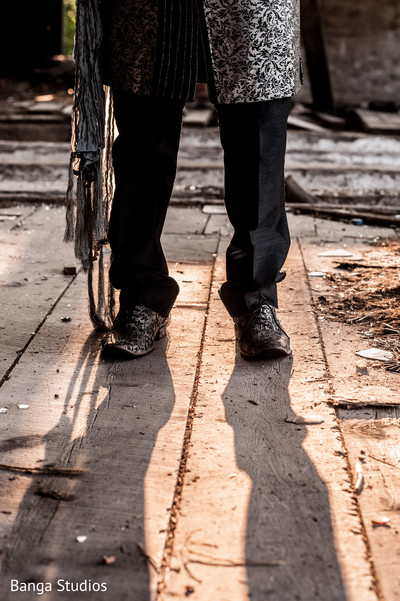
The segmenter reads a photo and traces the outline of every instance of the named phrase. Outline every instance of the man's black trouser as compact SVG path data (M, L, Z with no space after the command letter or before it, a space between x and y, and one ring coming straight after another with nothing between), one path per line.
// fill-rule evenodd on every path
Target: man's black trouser
M160 241L161 234L174 182L181 127L183 105L174 101L114 92L115 113L119 134L113 146L113 153L116 187L110 222L109 235L113 258L110 270L110 279L113 286L121 291L121 302L144 305L165 316L169 313L179 289L174 279L170 277ZM290 98L260 102L217 106L225 168L225 202L228 215L235 232L226 253L227 280L220 290L221 299L232 316L242 315L266 299L270 304L277 306L276 284L285 277L281 272L290 244L290 240L284 206L284 160L286 145L286 126L291 102Z

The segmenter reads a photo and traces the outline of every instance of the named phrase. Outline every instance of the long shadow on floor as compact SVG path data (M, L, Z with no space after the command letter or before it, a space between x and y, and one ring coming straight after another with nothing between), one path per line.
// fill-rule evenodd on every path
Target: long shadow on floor
M292 359L256 362L247 362L238 357L231 377L223 396L227 421L234 430L237 466L248 474L252 481L252 490L248 508L246 542L246 563L283 562L278 566L247 566L249 597L252 601L322 601L343 601L347 598L338 563L331 521L329 500L326 487L302 446L306 433L306 427L288 423L284 420L290 412L290 398L288 390L292 367Z
M31 482L19 506L4 554L1 600L38 599L37 593L10 592L10 578L29 583L52 582L52 592L38 597L48 601L58 599L91 600L95 599L149 601L151 597L149 571L153 569L144 558L142 551L146 548L145 532L151 527L145 518L145 478L159 431L169 419L175 402L175 395L166 357L166 340L161 342L152 354L133 362L103 362L99 360L98 337L94 333L83 345L65 396L64 407L56 426L43 437L47 452L41 466L83 469L84 473L70 476L38 474L30 476ZM80 592L63 591L57 584L58 578L83 585ZM105 583L108 592L99 592L95 583Z

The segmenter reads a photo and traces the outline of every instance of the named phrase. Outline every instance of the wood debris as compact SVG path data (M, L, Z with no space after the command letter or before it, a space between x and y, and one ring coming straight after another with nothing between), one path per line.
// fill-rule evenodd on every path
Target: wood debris
M308 414L303 416L289 416L284 420L288 423L291 423L297 425L316 425L324 423L324 418L320 415Z
M294 116L296 115L291 114L288 119L288 123L289 127L292 127L305 130L319 133L326 134L329 130L304 117Z
M34 493L37 495L41 497L53 499L59 501L71 501L75 499L74 495L55 490L45 489L40 488Z
M355 486L355 493L360 494L363 488L364 482L362 463L359 461L357 461L355 467L356 472L357 476Z
M85 474L88 470L80 468L68 468L47 466L41 467L33 467L17 466L4 464L0 464L0 470L10 471L15 472L29 474L46 474L55 476L70 477L80 476Z
M377 518L373 518L371 521L373 527L380 527L378 526L389 527L390 529L390 518L383 516L381 516Z
M322 316L349 324L360 324L363 332L374 338L374 346L393 352L395 362L383 363L384 368L395 373L399 373L400 343L398 333L400 329L400 243L396 241L381 242L380 246L364 254L362 262L341 261L336 263L336 271L327 273L323 281L326 287L317 298L318 308Z
M202 553L189 551L190 553L194 553L197 557L190 558L185 564L197 564L216 567L278 567L286 565L286 562L280 560L260 561L247 560L243 561L238 560L224 559L207 555Z
M155 560L147 553L144 547L140 542L136 542L136 546L144 558L153 568L158 574L160 570Z
M397 373L400 374L400 362L398 361L393 361L387 361L383 363L383 365L386 371L389 371L393 373Z
M77 270L75 265L64 265L63 272L64 275L76 275Z
M358 118L364 130L373 133L400 133L400 112L390 112L374 111L362 109L357 109L353 111Z
M105 565L111 565L115 563L116 562L116 558L115 556L111 556L103 555L102 560Z
M400 394L397 392L386 386L376 385L366 385L347 389L334 394L330 398L330 402L335 406L358 408L370 406L375 407L392 407L400 405Z

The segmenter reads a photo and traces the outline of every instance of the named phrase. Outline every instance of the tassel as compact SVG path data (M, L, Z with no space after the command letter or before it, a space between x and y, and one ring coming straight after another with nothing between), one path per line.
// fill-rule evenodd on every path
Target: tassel
M114 296L109 292L107 296L104 270L103 247L107 242L108 225L114 184L111 152L115 129L110 89L103 87L101 74L100 57L102 37L102 29L100 9L100 0L77 0L76 9L76 26L74 52L75 72L75 86L72 122L71 152L68 187L66 198L66 227L64 239L67 243L74 240L76 257L80 260L84 269L88 274L89 314L95 328L101 330L107 329L111 323L114 311ZM93 284L94 274L94 263L99 258L98 269L97 303L95 297Z

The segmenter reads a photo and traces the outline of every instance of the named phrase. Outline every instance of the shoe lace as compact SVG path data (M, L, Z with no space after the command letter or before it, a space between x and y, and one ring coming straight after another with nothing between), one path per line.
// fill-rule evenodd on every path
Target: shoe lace
M266 302L262 302L253 312L253 317L264 317L263 323L263 327L268 329L275 330L280 329L283 333L283 330L279 322L276 317L274 308L270 304Z
M259 305L258 306L253 312L253 314L258 316L262 314L268 316L274 315L273 309L269 304L264 302Z

